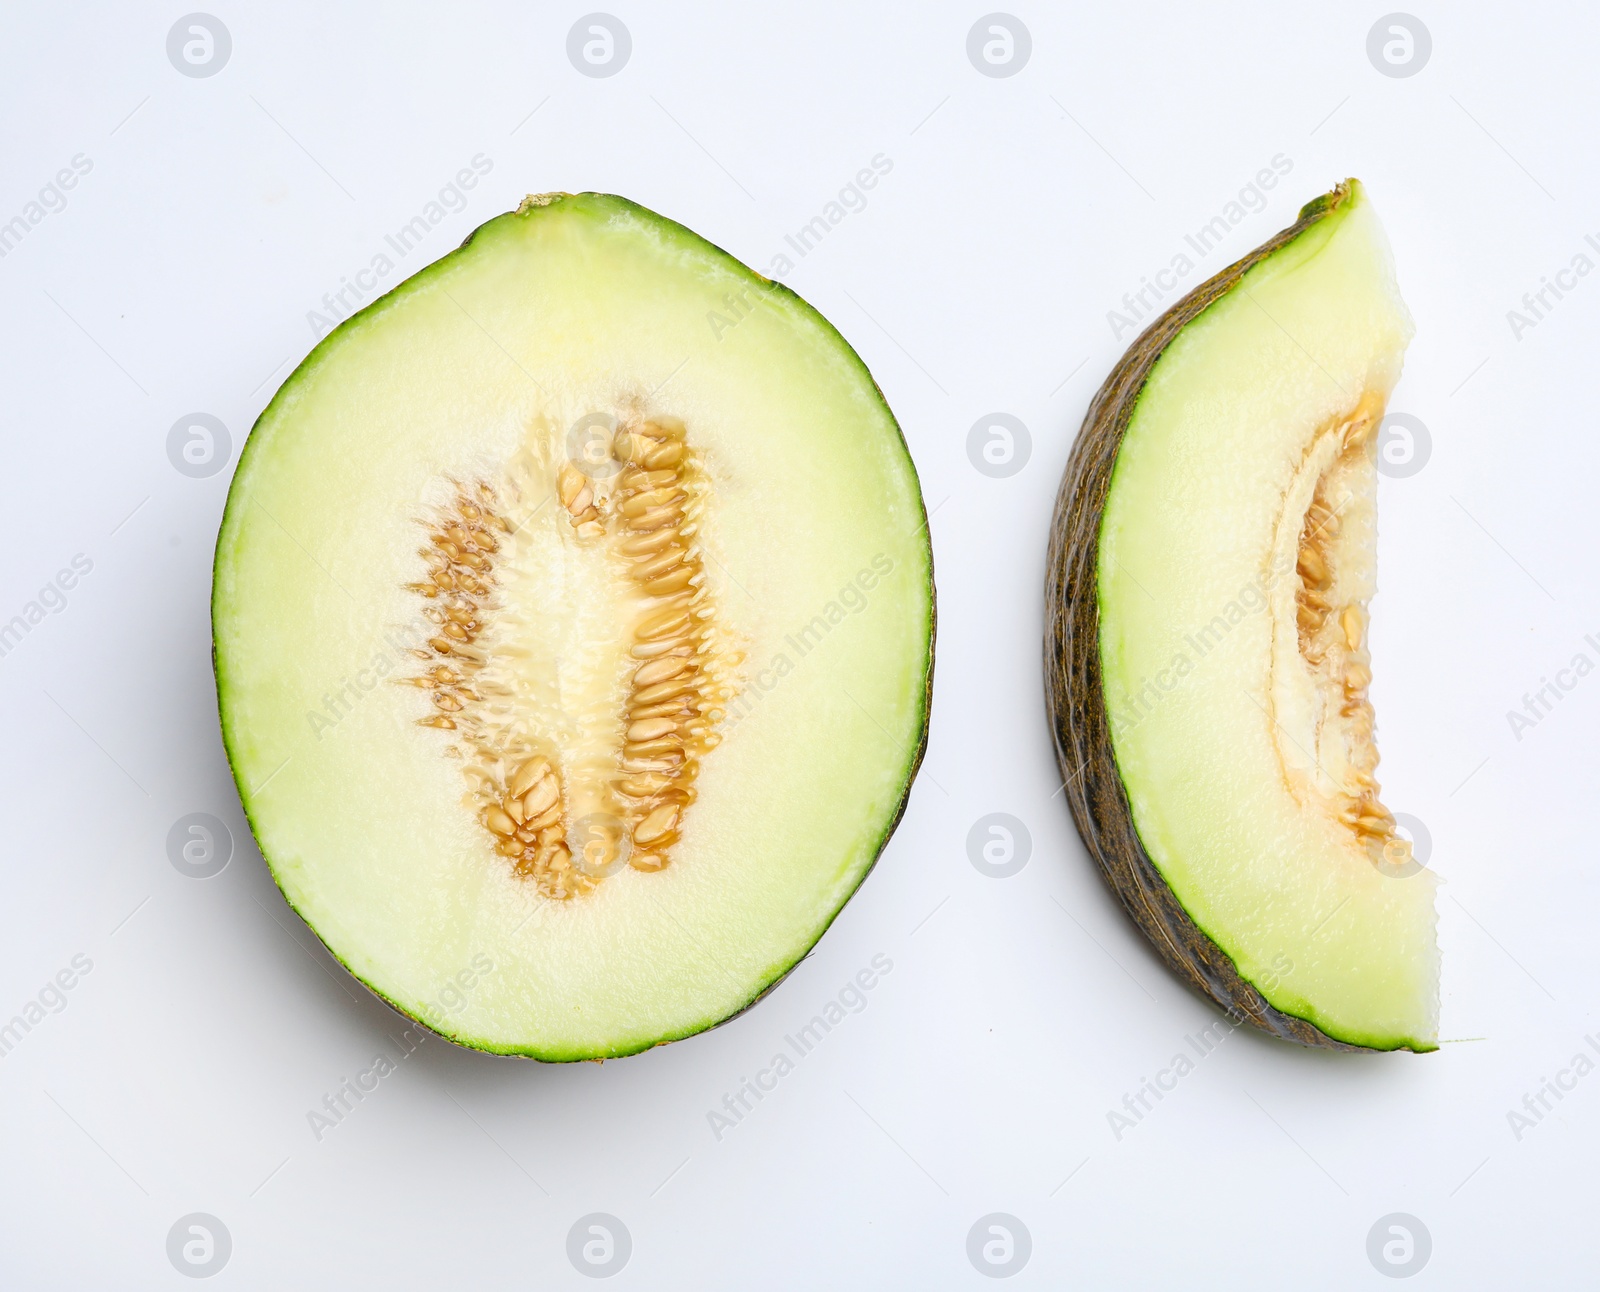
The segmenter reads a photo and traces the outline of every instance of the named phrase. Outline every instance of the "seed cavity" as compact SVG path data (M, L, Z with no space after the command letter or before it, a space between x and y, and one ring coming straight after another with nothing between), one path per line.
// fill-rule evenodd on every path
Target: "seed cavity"
M591 893L619 867L652 874L668 867L695 799L701 762L721 740L717 728L736 689L738 661L707 584L701 533L709 498L709 481L680 419L657 414L617 417L608 459L588 451L581 466L570 457L546 468L526 449L507 466L500 481L449 482L453 498L427 518L423 577L405 586L423 602L422 615L435 626L422 655L432 666L399 681L429 690L433 711L417 724L458 734L446 753L463 759L468 802L494 852L544 897L560 901ZM528 654L505 580L515 576L520 531L540 510L528 500L540 476L572 541L614 563L621 589L616 645L622 669L610 752L563 737L594 722L565 715L558 698L544 698L537 721L525 716L527 684L515 682L515 660Z
M1409 853L1409 843L1396 834L1395 818L1379 801L1374 713L1368 694L1372 676L1366 633L1375 544L1375 433L1383 413L1384 397L1369 391L1349 413L1331 420L1316 436L1288 492L1276 560L1292 572L1287 582L1291 592L1274 622L1288 625L1287 637L1274 644L1272 695L1274 735L1288 782L1301 802L1318 804L1346 828L1375 863L1391 861L1397 850Z

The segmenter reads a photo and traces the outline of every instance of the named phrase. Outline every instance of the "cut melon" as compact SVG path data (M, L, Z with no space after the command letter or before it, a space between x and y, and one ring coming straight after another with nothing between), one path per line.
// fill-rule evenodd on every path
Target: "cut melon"
M1172 969L1215 1001L1265 1030L1312 1046L1435 1049L1438 969L1433 874L1417 866L1377 785L1367 607L1375 591L1376 450L1379 424L1412 331L1380 225L1361 186L1352 180L1304 208L1297 223L1189 295L1141 335L1096 396L1062 482L1050 554L1048 692L1062 770L1078 830L1123 903Z
M553 1061L622 1055L702 1030L746 1008L806 954L866 875L899 819L926 740L934 619L930 544L917 477L898 427L859 357L815 310L682 227L615 196L534 197L336 329L283 385L250 436L232 486L217 548L213 609L218 692L228 755L259 845L287 899L348 969L397 1008L463 1045Z

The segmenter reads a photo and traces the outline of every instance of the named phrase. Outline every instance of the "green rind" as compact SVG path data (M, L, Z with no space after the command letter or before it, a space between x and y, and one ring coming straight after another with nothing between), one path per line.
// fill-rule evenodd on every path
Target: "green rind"
M271 875L285 901L330 954L350 975L401 1016L462 1048L505 1057L520 1057L553 1064L625 1057L732 1022L772 992L808 956L876 866L903 816L927 747L933 683L937 613L931 534L919 476L903 431L865 362L831 322L789 287L758 274L729 253L679 223L618 195L598 193L556 193L527 198L516 210L495 217L471 231L458 247L415 273L335 327L313 349L279 387L253 425L241 451L225 506L214 555L211 612L213 635L212 657L223 746L247 821ZM907 759L899 800L859 880L840 902L802 953L761 981L744 1003L722 1016L645 1041L600 1052L499 1046L485 1039L448 1031L418 1016L365 979L332 948L291 898L271 857L261 845L250 794L243 782L228 719L228 681L216 644L218 618L223 612L219 594L223 549L236 509L244 505L246 466L261 440L254 432L266 422L276 406L313 373L340 336L420 286L469 248L480 234L503 221L537 218L540 212L568 202L602 206L632 214L713 251L735 269L759 282L763 291L785 296L822 326L871 385L898 438L900 451L915 483L927 569L928 651L915 745Z
M1057 494L1047 561L1045 659L1047 711L1068 802L1078 833L1112 891L1170 969L1194 989L1230 1014L1269 1034L1310 1047L1345 1051L1432 1050L1438 1046L1422 1041L1399 1042L1334 1026L1309 1009L1304 1017L1277 1009L1240 974L1234 961L1178 900L1150 858L1138 833L1113 747L1102 676L1098 571L1100 524L1123 436L1156 362L1181 331L1234 288L1252 269L1293 245L1307 252L1332 229L1331 221L1360 191L1352 179L1303 206L1296 222L1194 289L1152 324L1130 346L1091 401Z

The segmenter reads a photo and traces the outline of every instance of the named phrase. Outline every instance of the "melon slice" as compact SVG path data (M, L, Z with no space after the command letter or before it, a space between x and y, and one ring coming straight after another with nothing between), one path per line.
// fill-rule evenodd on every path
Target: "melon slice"
M1294 225L1190 294L1144 332L1093 400L1059 494L1050 558L1047 688L1063 778L1079 833L1119 897L1171 968L1214 1001L1266 1031L1313 1046L1436 1049L1438 978L1434 875L1417 865L1378 789L1368 629L1375 579L1376 454L1379 425L1412 331L1380 224L1360 184L1351 180L1306 207Z

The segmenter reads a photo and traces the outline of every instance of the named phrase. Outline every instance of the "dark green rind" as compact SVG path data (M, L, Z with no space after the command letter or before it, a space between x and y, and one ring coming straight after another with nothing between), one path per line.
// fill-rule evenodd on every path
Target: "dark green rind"
M461 1047L498 1056L525 1058L548 1063L598 1061L640 1053L732 1022L774 991L809 955L875 867L903 816L927 747L933 683L937 611L929 519L916 468L902 429L864 361L833 324L789 287L758 274L728 252L674 221L620 196L600 193L555 194L527 198L516 210L497 216L470 232L459 247L404 280L330 331L280 386L256 420L241 451L227 499L214 558L211 612L213 628L213 668L224 748L248 824L284 900L331 955L358 982L397 1013L439 1037ZM500 221L537 218L538 213L565 202L597 203L633 213L708 247L741 272L760 282L762 291L788 297L823 326L870 384L893 426L916 488L927 565L928 649L916 744L907 760L900 798L860 878L797 958L761 981L748 1000L725 1016L650 1040L600 1053L547 1051L508 1047L449 1031L416 1015L368 981L334 950L290 898L266 849L261 847L250 795L241 779L227 719L228 685L222 660L216 649L216 624L220 611L217 574L221 558L221 540L234 507L243 507L245 491L237 486L249 457L259 446L256 431L299 379L312 371L340 333L426 280L468 248L479 235Z
M1221 1008L1268 1034L1310 1047L1347 1051L1425 1047L1371 1045L1322 1030L1314 1020L1278 1011L1239 972L1234 962L1182 906L1150 858L1139 838L1113 749L1100 659L1098 561L1100 524L1120 446L1136 404L1156 361L1185 327L1236 286L1248 272L1320 224L1352 199L1354 181L1347 181L1303 207L1296 222L1192 291L1149 326L1123 355L1092 400L1065 471L1055 505L1048 556L1046 596L1045 671L1047 709L1070 810L1083 842L1126 911L1175 975Z

